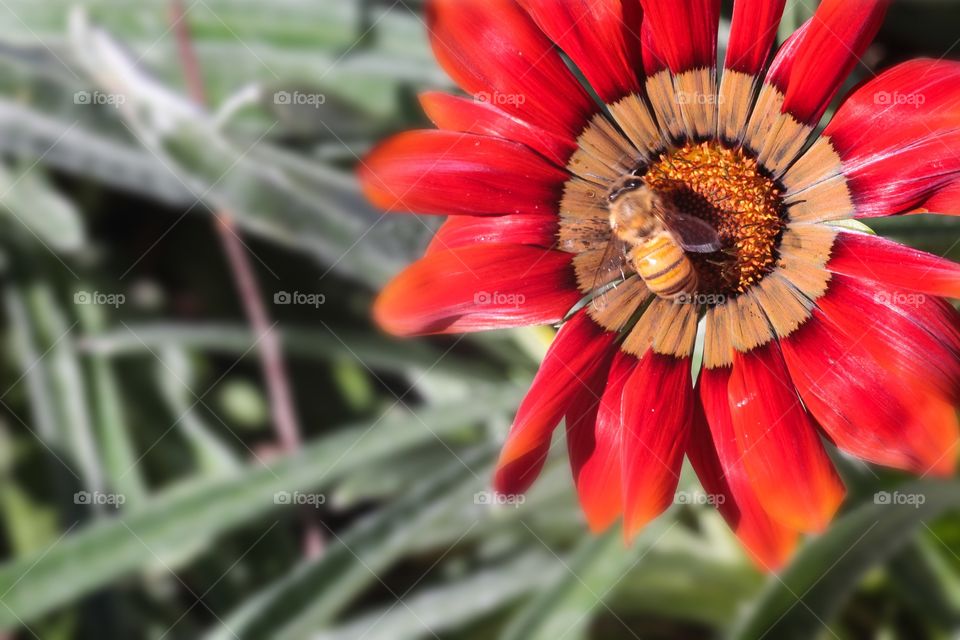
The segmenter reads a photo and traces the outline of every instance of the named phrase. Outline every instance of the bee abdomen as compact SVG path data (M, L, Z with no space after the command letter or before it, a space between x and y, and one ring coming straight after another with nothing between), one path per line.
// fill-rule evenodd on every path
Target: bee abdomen
M695 269L683 250L667 233L658 233L645 242L633 248L631 258L635 269L653 293L664 298L673 298L681 294L694 292L697 284L697 277Z

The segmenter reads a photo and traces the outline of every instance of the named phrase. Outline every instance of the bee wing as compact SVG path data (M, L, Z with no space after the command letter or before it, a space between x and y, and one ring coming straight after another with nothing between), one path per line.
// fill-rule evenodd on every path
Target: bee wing
M676 240L685 251L696 253L710 253L720 250L723 246L716 230L707 222L693 216L677 212L672 212L662 218L663 223L674 236Z
M590 290L595 291L615 281L626 278L625 269L628 263L627 253L629 249L628 245L615 237L611 236L598 263ZM599 312L606 307L606 291L594 297L590 304Z

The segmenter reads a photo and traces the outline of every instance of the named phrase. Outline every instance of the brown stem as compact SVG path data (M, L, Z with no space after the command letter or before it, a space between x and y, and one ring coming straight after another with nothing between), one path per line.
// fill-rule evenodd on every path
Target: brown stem
M216 221L215 227L226 254L246 316L254 330L263 374L266 383L272 418L280 447L284 452L293 452L299 449L302 441L280 338L270 321L252 263L241 239L233 216L229 211L219 210L214 213ZM186 13L181 0L171 0L171 19L189 95L199 105L207 105L207 97L200 66L186 21ZM323 536L320 528L305 511L304 554L314 558L323 551Z

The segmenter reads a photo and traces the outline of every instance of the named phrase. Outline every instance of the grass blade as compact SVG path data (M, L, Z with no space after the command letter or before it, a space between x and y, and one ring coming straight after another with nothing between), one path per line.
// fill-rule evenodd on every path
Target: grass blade
M903 485L896 493L901 496L923 496L923 504L909 503L869 503L859 507L836 521L828 531L805 546L782 574L773 576L763 594L752 603L751 612L732 630L730 637L736 640L751 640L761 637L807 640L823 635L828 625L853 588L868 570L882 563L905 544L922 524L937 517L947 510L960 508L960 483L921 481Z
M208 539L264 516L275 509L274 495L279 491L316 490L328 487L347 471L392 455L401 455L435 438L489 418L495 412L510 410L518 400L517 393L500 391L468 405L461 403L424 409L414 414L404 411L392 412L375 424L348 428L306 446L299 454L279 460L271 469L252 465L234 478L192 482L155 498L140 510L99 522L62 539L44 552L0 564L0 589L5 607L0 607L0 629L9 629L36 620L39 616L132 572L150 565L156 556L174 556L179 549L192 548L198 539Z

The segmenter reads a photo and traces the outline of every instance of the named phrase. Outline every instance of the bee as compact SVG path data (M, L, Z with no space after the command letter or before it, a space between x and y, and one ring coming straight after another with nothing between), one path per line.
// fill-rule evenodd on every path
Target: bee
M641 277L651 292L664 299L673 300L695 294L698 286L697 272L687 253L712 253L722 248L721 240L716 230L707 222L678 210L647 185L643 178L628 174L614 184L608 194L609 219L612 235L598 273L609 270L615 263L622 273L624 267L629 266Z

